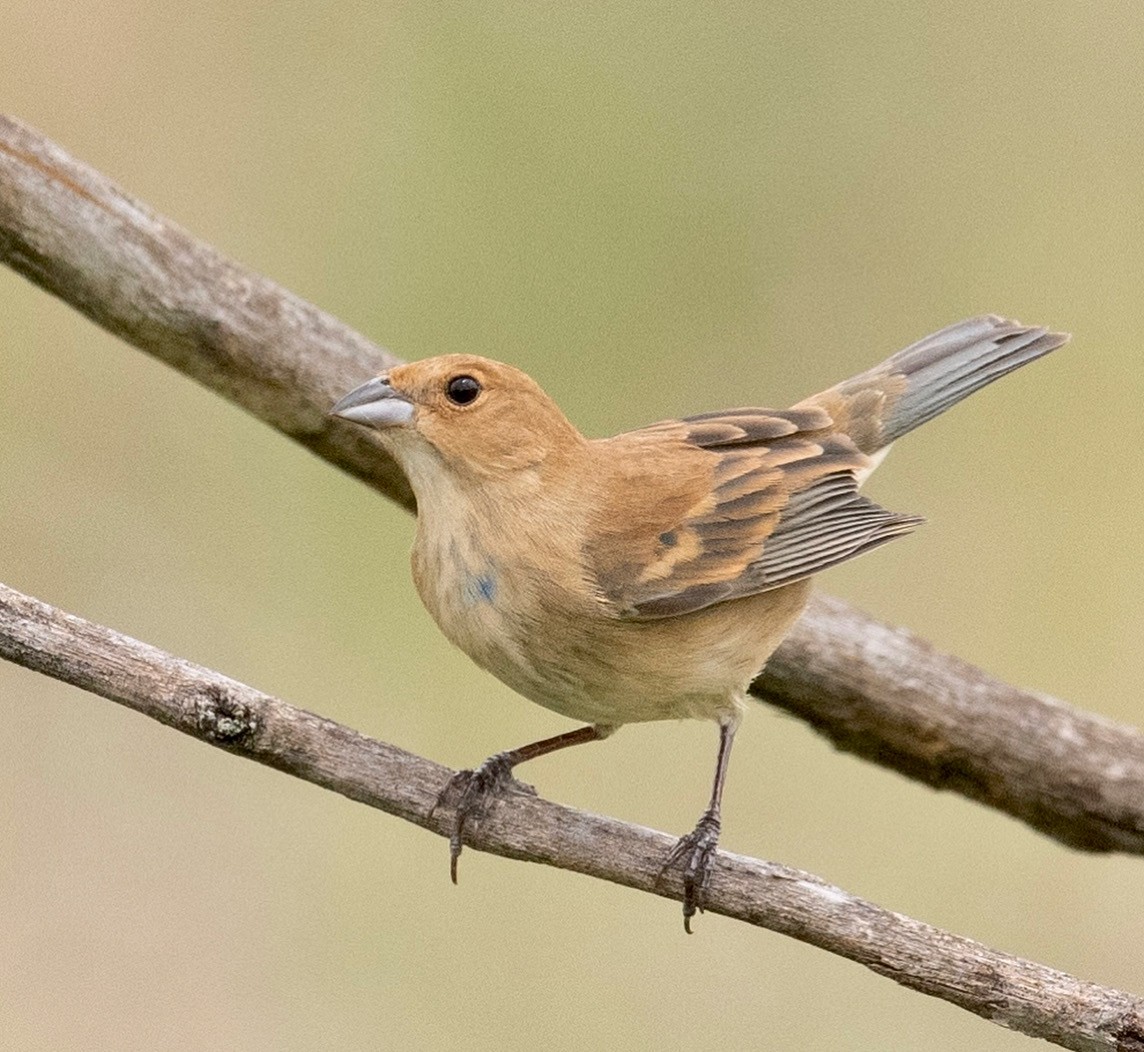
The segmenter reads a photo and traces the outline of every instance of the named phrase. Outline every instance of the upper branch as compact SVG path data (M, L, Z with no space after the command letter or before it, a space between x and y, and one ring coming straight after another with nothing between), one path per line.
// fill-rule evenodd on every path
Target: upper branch
M752 687L753 694L803 719L841 748L939 789L951 790L1007 813L1069 846L1094 851L1144 852L1144 733L1042 694L1009 686L964 660L942 653L909 630L885 625L836 598L818 595Z
M0 585L0 656L118 702L203 741L321 785L448 837L451 816L433 810L452 771L285 703L228 678ZM1144 1000L1020 959L887 910L794 868L719 852L706 899L706 909L797 938L861 964L905 986L951 1002L999 1024L1077 1050L1144 1050ZM558 805L523 792L496 803L465 839L475 848L518 859L543 863L667 897L681 898L679 875L659 879L663 860L674 841L662 833Z
M128 195L101 174L69 157L62 149L19 121L0 115L0 260L80 311L102 327L188 375L410 509L414 506L411 491L396 465L362 429L336 425L326 415L331 403L350 387L397 361L347 326L269 280L234 263Z
M403 476L366 431L327 418L326 411L337 396L395 361L354 331L268 280L236 265L118 189L115 185L21 123L0 116L0 259L108 329L216 391L410 509L413 501ZM963 661L942 655L909 633L884 626L836 600L818 598L754 687L756 694L803 719L838 746L938 788L954 790L1006 812L1075 848L1144 852L1144 734L1050 699L1005 685Z

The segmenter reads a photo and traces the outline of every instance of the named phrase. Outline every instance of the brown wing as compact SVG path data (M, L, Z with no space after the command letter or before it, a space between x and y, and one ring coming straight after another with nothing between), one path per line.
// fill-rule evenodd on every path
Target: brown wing
M856 473L872 464L847 436L835 432L828 411L816 405L783 411L744 409L666 422L608 440L610 462L626 464L609 504L622 512L599 524L595 543L584 553L602 597L619 618L651 619L679 615L797 581L863 553L913 529L921 519L893 514L859 494Z

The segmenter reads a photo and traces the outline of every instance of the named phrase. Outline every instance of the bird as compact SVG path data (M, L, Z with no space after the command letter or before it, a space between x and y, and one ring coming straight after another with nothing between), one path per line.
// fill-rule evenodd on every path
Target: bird
M465 835L511 785L517 765L570 746L603 740L625 724L684 718L714 721L720 733L711 796L694 829L676 842L659 875L679 871L685 930L705 904L721 827L723 794L732 744L747 706L747 688L796 621L808 600L812 576L912 532L924 519L886 510L859 491L896 440L991 382L1067 343L1069 335L985 314L942 328L867 370L787 409L738 408L663 421L606 438L586 438L532 378L514 366L472 354L446 354L396 366L351 390L330 409L333 416L373 430L410 482L418 509L411 572L420 598L446 637L480 666L525 697L584 726L497 754L450 780L438 804L453 807L449 867L454 884Z

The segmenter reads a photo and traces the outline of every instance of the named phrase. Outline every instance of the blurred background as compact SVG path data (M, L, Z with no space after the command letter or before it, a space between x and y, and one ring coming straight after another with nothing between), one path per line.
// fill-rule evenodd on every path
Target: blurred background
M1074 332L1069 348L989 389L900 444L869 491L885 505L930 518L921 533L819 579L829 589L1006 679L1132 724L1144 719L1144 572L1141 568L1144 214L1144 23L1136 3L712 4L490 2L482 4L172 2L0 3L9 46L0 70L0 103L197 235L333 312L406 359L465 350L506 358L531 372L589 435L739 403L789 405L959 317L990 310ZM0 1046L17 1049L746 1048L841 1050L1018 1050L1028 1040L796 942L709 915L685 938L677 905L568 874L468 852L453 889L444 841L337 796L218 752L82 692L3 664L0 690ZM4 270L0 285L0 581L453 767L572 725L514 695L448 647L416 600L406 565L413 522L381 498ZM1079 855L996 813L835 753L804 725L756 706L739 737L725 808L725 847L805 868L890 908L1099 982L1144 994L1144 859ZM628 728L603 745L541 760L524 775L552 798L678 833L691 828L707 797L716 731L699 723Z

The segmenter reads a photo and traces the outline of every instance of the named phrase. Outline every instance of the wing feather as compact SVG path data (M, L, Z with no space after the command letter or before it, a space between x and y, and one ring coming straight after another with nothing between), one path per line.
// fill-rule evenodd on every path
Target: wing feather
M609 462L624 462L628 474L617 483L625 493L642 497L646 505L600 524L584 557L603 601L617 616L636 620L675 616L798 581L875 548L915 528L923 520L891 513L858 493L858 477L872 462L847 436L834 431L830 414L820 406L804 406L786 411L746 408L662 423L610 439Z

